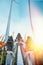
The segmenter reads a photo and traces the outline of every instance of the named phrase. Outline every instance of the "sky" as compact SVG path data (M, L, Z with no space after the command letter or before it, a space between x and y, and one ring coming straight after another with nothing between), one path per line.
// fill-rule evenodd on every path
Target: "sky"
M13 1L12 8L11 16L11 20L10 20L11 22L10 26L9 35L13 34L11 33L14 32L14 37L16 37L17 33L21 33L21 34L23 38L26 33L26 36L31 35L29 36L33 36L31 28L30 20L29 15L29 7L28 3L29 5L28 0L16 0L16 2ZM30 0L31 10L31 11L32 24L33 24L34 31L36 38L40 40L40 37L42 37L43 29L43 0ZM8 21L9 12L10 8L11 0L0 0L0 36L3 35L5 35ZM42 38L41 41L43 40ZM16 3L17 2L19 3ZM39 37L39 35L40 35L40 36ZM39 42L40 42L40 41L39 40Z

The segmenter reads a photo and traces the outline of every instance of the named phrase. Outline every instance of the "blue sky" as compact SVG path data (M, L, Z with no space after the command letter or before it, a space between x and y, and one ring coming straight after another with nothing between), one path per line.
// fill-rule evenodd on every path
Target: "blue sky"
M13 1L12 9L11 20L10 31L9 31L11 35L14 30L15 37L19 31L20 32L22 36L26 33L26 35L32 35L31 26L30 25L29 14L28 1L29 0L15 0L20 3L18 4L14 2ZM5 34L7 25L9 13L11 0L0 0L0 25L1 23L0 28L0 35L4 34L3 35ZM31 12L35 7L37 11L38 8L38 10L40 15L43 17L43 0L31 0ZM33 24L34 26L34 23Z

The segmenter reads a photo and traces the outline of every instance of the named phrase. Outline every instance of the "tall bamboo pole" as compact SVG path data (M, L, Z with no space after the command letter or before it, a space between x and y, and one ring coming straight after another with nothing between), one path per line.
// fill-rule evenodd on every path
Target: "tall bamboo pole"
M32 23L31 12L30 1L31 0L28 0L29 7L29 11L30 21L32 32L34 35L34 31Z

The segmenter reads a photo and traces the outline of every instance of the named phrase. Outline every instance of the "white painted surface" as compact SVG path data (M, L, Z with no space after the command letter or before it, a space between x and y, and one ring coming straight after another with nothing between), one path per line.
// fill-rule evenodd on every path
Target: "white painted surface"
M18 46L18 50L17 61L17 65L24 65L23 62L23 61L21 53L20 46Z

